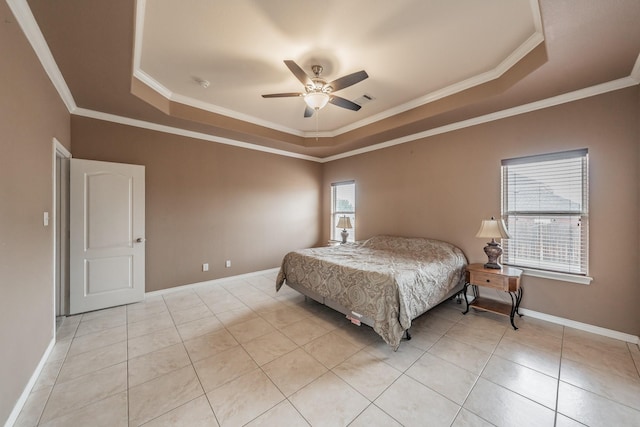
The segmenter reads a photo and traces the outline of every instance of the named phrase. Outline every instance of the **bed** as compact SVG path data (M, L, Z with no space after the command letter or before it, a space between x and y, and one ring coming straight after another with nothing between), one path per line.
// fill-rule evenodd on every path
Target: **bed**
M409 329L413 320L446 299L461 291L464 284L464 273L467 261L462 251L451 243L425 238L412 238L389 236L376 236L359 243L298 250L285 255L276 282L277 292L285 283L290 287L317 301L343 313L356 324L364 323L370 326L395 350L399 347L402 337Z

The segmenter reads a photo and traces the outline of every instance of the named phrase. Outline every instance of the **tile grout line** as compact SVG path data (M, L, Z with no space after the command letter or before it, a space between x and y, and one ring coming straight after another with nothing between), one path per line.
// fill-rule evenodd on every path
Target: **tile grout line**
M70 357L80 356L89 352L106 347L104 346L83 352L73 356L68 356L72 345L75 340L91 334L91 333L79 336L78 338L74 333L66 353L65 354L64 359L57 376L54 385L58 385L59 376L62 368ZM105 400L119 393L115 393L103 397L97 400L89 402L85 404L56 417L52 418L49 422L81 410L89 406ZM118 362L111 365L105 366L93 371L88 372L76 377L71 378L59 384L67 383L81 378L108 369L123 362ZM76 327L76 333L82 321L81 318ZM109 346L121 343L123 341L119 341L108 345ZM127 406L128 404L128 390L124 390L127 392ZM41 418L40 418L37 425L41 423ZM126 307L125 309L125 321L126 319ZM100 330L92 333L100 333ZM127 341L125 340L125 346L127 346ZM84 317L84 312L80 316ZM53 393L53 387L52 389L50 395ZM127 354L127 348L124 353ZM89 321L96 320L94 319L90 319ZM125 335L127 332L125 327L125 329ZM126 358L124 362L128 362Z
M449 328L445 332L441 334L439 338L425 350L414 346L408 342L404 343L423 352L421 355L407 367L402 371L388 363L384 360L377 358L374 354L372 356L394 369L398 370L401 374L389 384L374 400L370 401L370 403L365 410L370 406L373 405L381 411L392 419L401 424L399 420L398 420L379 406L375 404L375 401L394 385L398 380L404 376L426 387L430 390L434 392L458 406L460 407L456 413L455 417L453 419L454 422L455 420L462 409L462 405L458 405L458 403L453 401L439 392L424 384L418 380L408 375L407 376L407 371L417 363L424 355L428 353L428 350L438 343L446 334L446 332L459 322L461 320L458 320ZM366 351L366 347L362 350ZM363 410L361 413L365 411ZM358 418L356 417L354 420Z
M479 418L493 425L489 420L487 420L478 414L464 407L472 392L478 383L479 380L482 376L482 374L486 368L487 365L491 359L495 355L495 351L499 345L505 337L507 329L505 328L502 333L500 339L493 349L490 355L479 374L477 376L474 382L466 396L463 403L460 405L460 409L458 413L459 414L465 409Z
M280 392L284 397L282 401L260 414L249 422L253 421L271 410L286 400L308 425L312 425L310 421L299 410L290 399L291 396L314 382L320 377L316 378L309 383L304 385L299 389L287 396L266 372L264 371L263 366L273 361L268 362L263 365L259 365L253 358L249 352L247 352L252 359L258 366L258 367L269 380ZM327 373L332 371L310 354L300 345L296 343L279 329L273 325L266 319L249 307L252 312L275 328L279 332L285 336L295 344L296 348L278 357L282 357L299 349L307 354L327 369ZM239 343L243 348L246 352L242 343ZM332 331L327 331L323 336ZM326 374L324 372L321 376Z
M308 352L300 345L294 342L296 348L284 354L279 356L280 357L293 352L299 349L304 352L323 366L327 371L307 384L303 386L298 390L291 394L292 395L298 392L311 384L327 373L330 372L342 381L351 389L360 395L369 402L369 405L362 411L352 420L348 423L352 423L363 411L370 406L373 402L369 400L366 396L364 396L356 389L334 372L333 369L328 367L323 363L315 358L313 355ZM269 375L264 371L263 366L271 362L268 362L263 365L258 364L251 354L247 352L257 366L273 385L285 398L272 407L266 410L262 413L256 416L252 421L253 421L271 410L278 405L286 400L307 423L310 424L310 422L299 410L293 403L273 381ZM284 334L280 328L273 324L259 313L255 311L250 307L247 307L260 318L275 328L275 330L282 334L286 337L293 342L291 339ZM328 331L320 336L315 338L317 339L330 333L334 331L340 327L336 327L334 330ZM364 347L356 351L355 355L356 354L364 349ZM247 351L243 344L239 343L242 348ZM241 300L245 306L246 306L245 302ZM352 357L353 355L346 358ZM274 299L276 298L270 297Z
M193 370L203 391L203 394L212 413L216 422L220 425L220 421L212 406L204 386L192 359L191 355L184 344L184 340L178 330L178 336L179 336L184 349L191 364ZM208 305L204 302L199 294L195 290L195 293L200 301L204 304L214 317L219 321L216 315L209 309ZM177 331L177 326L174 319L174 326ZM183 406L196 399L194 399L182 405ZM226 332L226 327L221 323ZM177 409L175 408L167 412ZM191 338L193 339L197 337ZM165 302L166 305L166 299Z
M161 297L164 305L166 308L172 323L172 328L176 329L176 332L185 351L196 376L203 391L203 394L206 398L206 393L205 393L192 361L186 348L184 345L184 340L177 330L177 326L169 308L163 294ZM195 398L163 413L159 414L144 422L144 424L148 423L174 410L187 404L201 396ZM147 353L135 357L136 358L145 356L154 352L163 350L167 348L178 344L178 343L163 347ZM129 393L128 370L129 357L127 358L127 399L129 403ZM147 380L133 387L135 387L144 384L159 378L159 376ZM163 374L164 375L174 372L187 366L186 364L184 367L177 368ZM151 332L134 338L136 338L152 334L155 332ZM128 425L131 427L131 422L128 416ZM148 317L152 317L157 314L153 314ZM145 318L140 321L146 320Z
M230 330L229 332L223 322L223 328L238 342L238 346L242 347L242 348L249 356L252 360L257 366L256 370L259 369L269 380L274 387L279 390L279 392L283 395L284 399L255 417L248 422L251 422L255 420L270 411L277 406L286 400L302 418L306 422L310 425L310 423L293 403L273 381L271 377L264 371L263 367L264 365L260 365L246 349L243 344L237 340ZM286 336L280 329L273 325L266 319L234 294L225 288L227 292L236 298L247 308L259 318L270 324L277 331ZM301 346L294 342L296 346L296 348L284 354L279 356L280 357L285 356L283 355L289 354L299 349L306 352ZM259 290L257 291L263 292L256 288L250 284L253 288ZM303 386L303 388L312 383L312 382ZM287 338L293 342L288 336ZM265 365L270 363L268 361ZM314 356L310 355L312 358ZM264 294L269 296L266 293ZM276 298L270 297L274 299ZM230 380L230 382L234 380ZM294 392L292 395L296 393ZM317 361L320 363L322 362ZM258 338L260 337L255 337ZM213 412L213 407L212 410ZM214 414L215 416L215 411Z
M557 425L558 420L559 406L560 390L560 386L562 367L563 356L565 336L566 330L565 326L562 326L562 336L560 352L560 357L558 369L558 377L556 385L556 396L554 420L554 426Z
M640 351L640 344L627 343L627 347L631 356L632 361L635 367L638 374L639 379L640 377L640 357L637 358L633 356L633 350L631 350L630 346L635 346L639 353Z
M457 321L454 321L450 327L444 333L436 332L440 335L436 341L428 346L427 350L412 346L409 342L404 345L408 345L421 351L420 356L401 371L399 376L394 380L372 400L371 400L365 396L362 396L370 403L352 419L349 424L353 423L358 418L372 405L394 420L396 419L376 405L375 400L377 399L383 394L404 375L422 384L421 382L408 375L407 372L411 367L415 366L418 360L428 353L431 348L443 339L449 330L457 325L462 325L461 318ZM60 373L62 369L69 357L70 351L73 344L78 337L76 335L82 322L82 319L75 324L75 329L62 359L62 362L49 392L45 403L40 412L37 423L40 423L45 410L52 396L54 388L59 385L58 381ZM454 402L459 408L453 419L455 421L461 413L471 393L476 386L480 378L485 371L489 361L493 357L504 358L496 354L496 351L501 342L509 338L507 335L508 328L503 330L502 334L498 342L491 351L488 359L483 366L481 371L477 376L474 382L465 398L463 403L460 405ZM559 415L563 417L571 418L563 414L559 413L559 400L560 396L559 392L560 386L562 367L565 340L567 340L566 327L562 327L562 331L560 351L560 359L557 371L558 375L556 381L556 393L554 415L554 422L557 423ZM130 408L129 375L129 348L128 344L129 340L128 321L129 313L128 309L125 309L125 334L127 346L126 350L126 371L127 377L126 381L127 403L127 420L129 425ZM212 407L197 371L195 369L194 363L185 345L185 341L178 331L178 334L184 350L187 354L192 368L196 374L196 376L207 400L210 408L217 422L217 417ZM250 422L262 416L286 400L307 423L310 423L293 404L289 397L284 396L284 399L255 417ZM248 308L250 312L255 314L259 318L268 323L277 331L286 336L282 331L282 329L277 327L262 316L266 313L271 313L271 311L266 312L262 311L262 315L255 311L244 302L245 301L240 300L244 307ZM327 368L327 372L331 372L339 378L349 387L361 395L361 393L352 385L337 374L334 369L345 361L343 361L331 368L329 368L321 362L317 361L323 366ZM284 395L284 394L266 373L263 368L263 365L258 364L257 362L251 354L248 354L259 369L260 368L263 374L267 376L272 384ZM603 396L598 392L594 392L582 387L577 387L581 389L615 403L629 407L629 406L615 400ZM294 342L295 348L284 354L277 357L281 357L294 351L301 349L307 354L316 360L314 356L309 353L300 345ZM166 301L163 297L163 302L167 310L172 321L173 328L177 330L177 326L173 314L166 305ZM499 386L543 407L545 406L532 399L522 395L498 384L494 383ZM551 375L546 374L537 370L513 361L505 359L519 366L521 366L544 375L551 377ZM353 354L344 360L347 360L360 352L364 351L372 345L369 342ZM220 321L222 328L219 330L223 330L230 334L230 332L225 324ZM635 360L630 352L630 357L631 357L637 371L638 369L638 364L636 358ZM210 312L211 310L203 300L201 295L195 292L200 301L204 303L207 307ZM165 414L189 403L195 399L192 400L176 407L164 413ZM291 394L292 395L317 380L317 378ZM380 359L374 355L376 359L380 360L383 363L396 369L385 360ZM332 330L327 332L321 336L323 336L341 328L342 327L337 327ZM450 399L434 390L430 387L425 385L425 386L449 400ZM238 299L238 298L227 289L225 289L226 292ZM341 335L342 338L346 339L355 344L351 339ZM211 312L212 316L220 320L216 314ZM252 285L251 286L256 290L264 293L264 292ZM238 341L238 345L244 349L244 345ZM77 408L67 413L74 412L82 408ZM156 419L164 414L160 414L152 419ZM631 347L627 347L628 352L632 351ZM314 314L310 314L307 318L312 318ZM292 304L292 307L296 307L299 304ZM275 298L265 293L269 298ZM188 307L184 310L189 310L193 307ZM448 337L457 341L458 340L450 336ZM358 345L360 344L360 340L358 338ZM478 415L472 412L475 415L479 417ZM151 332L145 335L153 333ZM195 319L196 321L200 319Z
M636 412L640 412L640 410L635 407L631 406L627 404L614 399L600 392L591 390L575 384L573 384L567 381L561 381L566 384L570 386L581 390L587 393L592 394L602 399L621 406L624 406ZM594 369L601 372L605 372L607 376L617 376L627 379L624 375L606 370L600 370L599 368L588 365L580 361L572 359L567 356L567 360L569 360L580 365L584 365L591 369ZM635 361L630 353L629 355L635 367ZM567 415L560 413L564 416L573 420L575 418L572 418ZM601 350L606 352L611 353L610 349L606 349ZM636 381L640 380L640 378L633 379ZM561 380L559 374L559 385ZM564 342L564 332L563 334L563 344ZM563 358L561 356L561 364ZM559 399L559 392L558 397Z
M285 398L277 404L270 408L265 411L254 418L255 419L261 416L272 409L283 401L288 399L271 379L257 362L251 355L251 354L247 352L242 343L239 342L232 333L228 330L226 325L222 322L220 320L216 315L216 314L212 312L208 305L203 301L201 296L195 291L198 297L203 303L211 313L213 317L220 321L223 330L230 334L238 344L237 346L241 347L248 354L251 359L257 366L256 370L260 369L273 385L282 393ZM185 346L185 351L186 351L197 378L203 391L208 403L215 418L219 425L221 424L211 405L211 403L196 369L191 358L191 356ZM229 294L240 301L246 307L253 313L255 313L259 318L263 318L259 314L255 312L252 308L248 306L234 294L227 289L223 287L224 290ZM237 377L223 384L218 386L217 388L221 387L240 377ZM180 335L182 343L184 347L184 341ZM191 339L197 338L196 336ZM293 407L297 410L297 408Z

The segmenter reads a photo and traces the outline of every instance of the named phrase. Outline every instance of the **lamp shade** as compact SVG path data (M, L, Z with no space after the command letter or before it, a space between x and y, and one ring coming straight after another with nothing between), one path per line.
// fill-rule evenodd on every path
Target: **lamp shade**
M336 224L336 228L348 229L352 229L353 228L349 217L345 216L341 217L340 217L337 226Z
M483 220L481 224L480 228L475 237L482 238L509 238L511 237L507 230L503 220L495 220L492 216L491 220Z
M315 110L319 110L326 106L330 98L328 94L323 92L309 92L304 95L304 99L306 104L311 108Z

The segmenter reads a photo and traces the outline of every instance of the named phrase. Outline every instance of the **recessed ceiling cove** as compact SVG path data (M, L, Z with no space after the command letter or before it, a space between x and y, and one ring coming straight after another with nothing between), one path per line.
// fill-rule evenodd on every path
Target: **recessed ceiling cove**
M169 101L300 136L336 136L498 78L544 40L538 2L534 0L458 0L454 2L437 0L411 0L392 2L385 0L316 1L242 0L215 2L208 0L138 0L134 44L134 77ZM357 111L329 104L309 117L304 117L305 102L302 97L266 99L261 94L300 92L301 86L284 64L283 60L292 60L311 77L314 64L322 67L322 77L328 81L365 69L370 77L340 91L339 96L361 106Z

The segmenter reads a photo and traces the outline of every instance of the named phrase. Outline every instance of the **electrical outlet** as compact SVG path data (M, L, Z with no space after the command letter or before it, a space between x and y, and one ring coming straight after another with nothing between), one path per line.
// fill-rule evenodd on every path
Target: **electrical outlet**
M207 263L203 263L202 266L202 271L204 272L209 271L209 264Z
M225 265L226 269L227 268L231 267L231 260L226 260Z

